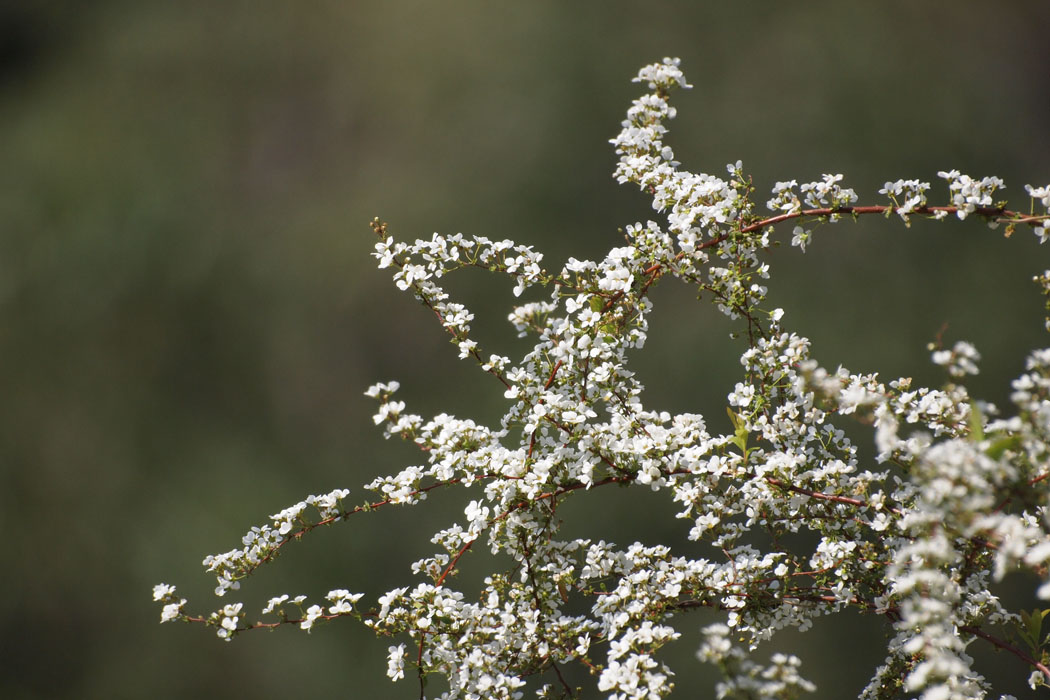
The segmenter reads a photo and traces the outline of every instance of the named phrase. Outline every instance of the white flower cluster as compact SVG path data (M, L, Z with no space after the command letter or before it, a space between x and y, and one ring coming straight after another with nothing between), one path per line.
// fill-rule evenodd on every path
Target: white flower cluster
M161 615L161 622L163 623L179 619L182 614L182 608L186 605L187 600L183 598L178 598L175 594L175 587L167 584L156 584L153 589L153 600L164 604Z
M242 618L243 603L239 602L225 605L220 611L213 612L210 617L209 621L218 627L217 636L229 642L237 631Z
M857 201L857 196L854 190L850 188L843 188L838 184L843 178L842 174L832 175L824 173L822 181L803 184L800 188L805 195L805 204L815 208L823 207L836 208L846 207Z
M1025 189L1029 194L1033 201L1033 216L1034 212L1035 201L1039 201L1043 209L1041 222L1035 229L1036 233L1040 240L1040 243L1045 243L1050 237L1050 185L1036 188L1031 185L1025 185Z
M736 697L759 698L796 698L804 692L812 692L816 689L815 685L801 677L798 672L801 662L796 656L777 653L773 654L767 667L754 661L745 650L733 644L730 638L731 629L724 624L714 624L703 628L704 640L697 655L700 660L718 665L725 671L726 680L718 684L716 698Z
M992 196L997 190L1005 187L1003 181L995 176L990 176L977 180L956 170L938 172L938 176L948 181L953 204L957 207L956 213L959 219L964 219L979 208L990 208L996 206ZM993 226L998 222L994 219L990 219L989 224Z
M355 513L395 504L413 505L442 488L472 489L463 516L431 536L436 552L412 564L415 582L386 592L370 610L357 610L361 596L342 589L329 592L327 607L294 598L300 617L285 615L286 594L272 599L263 611L280 622L247 624L239 602L199 619L187 616L171 585L153 589L165 620L212 623L225 640L243 629L293 623L305 630L334 617L352 615L379 634L406 639L388 650L388 677L402 680L409 666L447 678L446 698L520 698L531 683L539 697L577 697L559 669L571 663L586 667L609 699L665 698L675 685L659 650L680 637L677 614L700 607L721 612L725 620L706 628L699 658L722 669L718 697L793 698L812 689L794 656L775 653L765 666L751 656L784 628L806 631L817 617L848 609L886 617L891 635L887 660L864 691L868 699L895 697L900 685L926 699L983 697L987 685L966 650L976 640L998 640L999 628L1019 620L989 591L989 583L1018 568L1046 575L1050 552L1050 350L1035 352L1014 387L1015 416L1000 419L994 406L973 401L960 383L934 389L821 366L805 338L784 328L784 311L764 307L773 224L794 220L793 244L805 248L813 225L860 213L979 216L1047 229L1045 214L1022 217L991 201L1002 182L947 173L952 203L929 208L926 182L899 180L883 187L894 207L854 207L858 195L833 174L811 183L778 182L767 205L777 215L765 220L753 211L752 188L740 162L727 166L728 179L684 171L665 142L672 89L688 86L676 60L667 59L638 73L651 92L634 101L616 139L617 180L638 185L667 220L627 226L627 242L594 261L571 259L555 274L541 268L542 255L513 242L455 235L399 243L376 219L378 267L393 268L395 283L433 311L461 354L497 382L508 406L497 427L442 414L424 420L395 398L398 382L377 383L365 393L379 402L374 423L419 448L425 462L367 484L377 499L347 511L340 504L348 492L340 490L293 505L245 535L242 548L204 559L223 595L295 537ZM704 416L647 409L629 358L646 344L651 287L668 276L689 285L737 323L749 343L741 358L742 375L726 401L732 432L713 435ZM708 557L674 552L667 546L560 538L559 510L618 485L665 493ZM515 297L534 284L549 290L549 299L516 305L508 317L520 335L535 337L534 347L518 360L484 352L470 336L473 315L437 284L443 276L462 267L479 267L509 277ZM486 546L506 567L489 572L477 596L455 589L452 578L475 547ZM956 381L977 372L978 352L961 342L932 356ZM854 419L872 427L877 459L867 465L837 422ZM1037 279L1050 299L1050 271ZM1027 188L1048 206L1046 189ZM1019 674L1032 661L1019 654ZM1049 582L1037 594L1050 599Z
M802 212L805 205L815 209L840 209L851 206L858 199L854 189L841 187L838 183L842 181L843 175L824 174L821 181L805 183L799 186L796 180L777 182L772 191L774 197L766 202L768 209L788 214L798 214ZM839 214L832 213L829 217L828 221L838 221ZM796 186L801 193L795 191Z
M951 350L937 350L932 353L932 360L934 364L945 366L952 377L962 377L966 375L977 375L979 371L977 364L980 360L980 354L972 344L966 341L958 341Z
M843 175L824 174L821 181L805 183L800 186L796 180L777 182L773 188L773 198L767 201L767 208L789 216L797 216L802 214L805 206L824 211L817 223L825 221L834 222L841 218L842 210L848 210L857 199L854 189L841 187L838 183L843 179ZM812 237L812 230L797 224L793 230L791 245L798 247L804 252ZM797 186L800 191L796 192Z
M271 523L253 527L242 539L243 549L234 549L222 554L209 555L202 561L208 571L216 574L218 585L214 593L221 597L229 590L237 590L240 586L239 581L264 562L273 558L282 546L302 532L322 524L328 524L341 518L340 503L350 492L346 489L337 489L327 494L312 496L271 516ZM312 507L317 515L313 522L306 517L307 509Z
M879 190L880 194L887 195L894 203L896 212L905 222L909 224L909 214L927 205L926 191L932 186L927 182L921 182L915 179L905 180L899 179L894 182L886 182L883 188Z

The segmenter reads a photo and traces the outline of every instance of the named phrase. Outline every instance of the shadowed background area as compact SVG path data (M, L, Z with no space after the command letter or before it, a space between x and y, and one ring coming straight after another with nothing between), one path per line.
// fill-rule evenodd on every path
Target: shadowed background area
M410 410L426 416L443 411L495 424L504 407L501 386L460 360L431 315L374 268L369 220L379 214L402 239L460 232L532 243L555 269L569 257L596 257L621 240L620 227L655 217L644 195L614 183L612 139L629 103L643 88L628 81L644 63L678 55L694 90L678 93L670 142L686 169L723 175L725 163L742 159L764 202L773 182L842 172L866 205L887 179L932 180L935 199L946 196L938 169L1002 176L1013 208L1028 209L1023 185L1050 182L1050 3L958 1L936 9L909 2L772 4L713 2L492 3L372 2L156 2L43 0L0 8L0 469L0 522L6 534L0 585L0 697L18 698L416 697L414 679L392 687L384 676L387 644L350 620L303 632L251 633L225 645L202 627L159 625L152 584L176 584L195 612L217 608L201 558L239 545L244 530L307 495L347 486L358 501L363 483L423 459L408 446L382 441L363 392L373 381L400 379ZM1028 350L1043 343L1041 298L1029 277L1047 267L1050 254L1022 229L1009 242L977 221L936 226L867 220L818 229L809 253L784 246L772 254L771 296L825 364L941 383L924 346L947 324L944 340L972 339L986 358L974 392L1003 406ZM365 606L393 586L414 583L407 565L430 550L429 535L461 510L466 494L447 494L411 512L388 510L315 534L248 581L240 598L256 612L270 595L305 593L315 600L334 587L366 592ZM727 339L732 325L668 280L655 289L650 344L637 360L650 408L705 412L713 429L726 429L721 402L736 380L740 346ZM881 659L881 621L845 615L770 648L798 650L821 698L854 697ZM620 542L669 540L690 551L669 500L630 490L579 497L567 508L568 527ZM448 284L477 314L476 331L486 350L517 356L525 349L504 319L513 301L507 281L467 272ZM693 660L702 615L682 620L683 640L668 652L683 698L709 692L713 678ZM1026 669L1001 655L981 666L1004 691L1024 696ZM488 563L473 553L464 566L464 586Z

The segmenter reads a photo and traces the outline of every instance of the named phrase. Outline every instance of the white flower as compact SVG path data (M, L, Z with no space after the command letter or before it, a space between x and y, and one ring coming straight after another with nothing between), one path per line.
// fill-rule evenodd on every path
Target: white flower
M319 605L314 604L307 609L304 617L300 623L300 628L307 631L311 630L315 622L324 615L324 609Z
M265 608L263 609L262 614L269 614L275 612L285 602L290 598L286 593L280 596L271 598Z
M937 350L932 353L932 361L936 364L946 367L950 375L954 377L962 377L968 374L975 375L979 373L977 364L980 360L981 356L973 345L965 341L958 341L952 350Z
M794 226L791 245L799 247L804 253L811 236L811 232L807 231L801 226Z
M154 586L153 591L153 601L163 601L175 595L175 586L171 586L163 583Z
M405 645L400 643L397 647L392 646L388 648L388 662L387 675L391 680L396 681L404 678Z
M389 394L396 391L401 387L398 381L392 381L387 383L378 383L371 386L369 388L364 394L374 398L378 397L382 394Z
M1031 185L1026 184L1025 188L1032 199L1040 201L1045 210L1050 210L1050 185L1036 188Z

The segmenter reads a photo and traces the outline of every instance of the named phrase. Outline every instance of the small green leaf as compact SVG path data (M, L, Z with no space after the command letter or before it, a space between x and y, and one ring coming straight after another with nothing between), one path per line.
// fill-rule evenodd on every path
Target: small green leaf
M983 415L975 401L971 401L970 405L969 424L971 435L975 440L980 441L984 439L983 426Z
M1023 610L1019 613L1022 619L1022 624L1018 626L1018 633L1031 651L1036 652L1040 650L1042 640L1041 637L1043 619L1047 611L1042 611L1035 609L1030 613Z
M993 442L989 448L985 451L987 456L993 459L998 459L1008 450L1014 449L1020 446L1021 442L1021 436L1017 435L1012 435L1000 439Z
M731 408L727 407L726 410L734 428L734 437L731 442L738 447L746 460L748 453L747 444L749 432L741 419L733 412Z
M726 409L727 414L729 417L734 430L738 429L739 422L738 418L731 408L727 406Z

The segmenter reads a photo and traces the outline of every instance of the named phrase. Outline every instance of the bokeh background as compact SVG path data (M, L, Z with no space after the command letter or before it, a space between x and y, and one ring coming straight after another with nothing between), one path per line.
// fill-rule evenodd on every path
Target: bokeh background
M5 535L0 567L0 698L417 697L414 680L391 686L384 676L387 643L351 622L300 632L253 633L225 645L202 627L159 624L152 584L175 583L198 612L218 606L200 558L235 547L246 528L309 494L351 487L421 460L408 446L383 441L372 425L368 384L397 377L412 410L428 416L441 410L494 423L504 406L500 388L457 357L431 316L372 266L370 219L379 214L401 238L460 232L533 243L555 268L569 256L596 257L620 240L619 227L655 216L643 195L613 182L611 139L639 86L628 82L642 64L678 55L695 90L679 93L670 141L688 169L723 174L724 164L741 158L764 196L775 181L842 172L868 204L884 181L911 176L933 181L941 168L1004 177L1012 206L1028 208L1023 185L1050 182L1050 3L1029 0L853 3L606 2L234 1L37 0L0 5L0 521ZM944 340L973 339L986 358L974 393L1003 405L1028 350L1044 342L1041 299L1029 277L1049 266L1050 252L1024 230L1008 241L979 222L936 226L867 220L818 230L811 251L775 250L771 294L826 364L940 383L924 347L947 324ZM256 610L275 593L320 595L337 586L376 595L411 578L407 565L428 550L427 536L463 504L451 493L412 511L381 512L312 536L248 582L241 598ZM651 340L638 365L652 407L706 412L720 429L720 402L735 380L739 347L729 340L730 323L669 282L656 288ZM774 646L799 651L821 698L855 697L880 659L881 623L846 615ZM626 490L573 504L567 527L621 541L684 540L668 501ZM524 349L503 319L513 299L506 281L466 273L449 284L476 312L479 338L493 350L513 355ZM683 698L710 692L712 677L692 660L702 616L682 621L683 641L669 651ZM1013 657L985 655L981 663L1002 691L1025 697L1027 673Z

